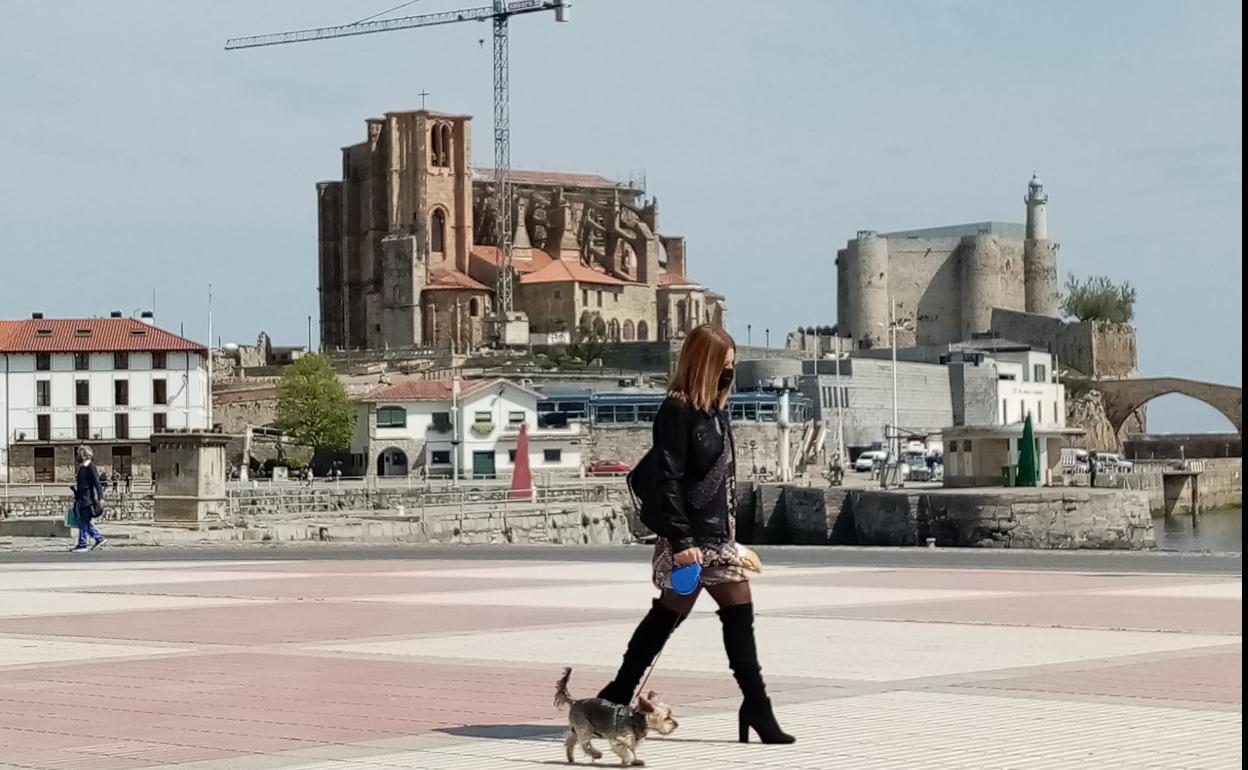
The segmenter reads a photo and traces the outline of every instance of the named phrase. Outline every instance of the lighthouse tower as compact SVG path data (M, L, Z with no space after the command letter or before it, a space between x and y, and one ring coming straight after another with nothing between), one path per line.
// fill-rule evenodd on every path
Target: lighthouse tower
M1027 209L1024 256L1025 306L1026 312L1055 317L1060 316L1058 295L1056 258L1057 244L1049 240L1047 228L1047 208L1048 196L1039 177L1034 174L1028 185L1028 192L1024 199Z

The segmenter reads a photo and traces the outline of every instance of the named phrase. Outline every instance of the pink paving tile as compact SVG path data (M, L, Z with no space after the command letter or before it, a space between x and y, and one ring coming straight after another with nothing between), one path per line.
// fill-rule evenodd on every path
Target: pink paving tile
M175 755L180 762L404 736L468 726L540 724L561 718L550 702L557 671L255 653L238 653L119 663L104 670L86 665L0 672L0 750L25 751L24 766L50 769L94 753L104 767L112 767L110 756L131 756L145 760L130 767L159 763L155 759ZM732 696L736 687L729 676L707 677L664 672L651 683L675 705ZM574 678L574 692L590 694L605 681L607 671L593 668ZM783 693L787 684L777 681L772 689Z
M90 593L120 593L136 595L154 595L267 599L317 599L413 593L561 585L555 580L510 580L412 577L369 574L357 575L336 573L302 577L288 577L187 583L105 586L80 589Z
M1016 625L1187 632L1196 633L1239 634L1242 628L1242 606L1238 600L1170 598L1074 594L1036 595L1019 594L1011 597L991 598L969 598L958 600L835 608L818 608L784 611L780 614L799 616L945 622L984 623Z
M950 570L931 569L915 570L902 569L831 572L820 574L787 574L782 571L768 574L759 579L771 583L787 585L899 588L1025 592L1059 592L1203 584L1226 580L1220 577L1177 575L1144 575L1077 573L1042 571Z
M1072 695L1113 696L1230 704L1242 704L1242 653L1236 651L1195 656L1152 662L1141 662L1109 667L1056 671L1008 679L985 682L966 686L976 689L1005 690Z
M394 605L372 602L327 601L287 602L249 605L20 618L0 620L0 633L13 633L160 642L243 645L330 641L380 636L457 632L579 622L605 621L636 618L633 610L518 608L496 606Z

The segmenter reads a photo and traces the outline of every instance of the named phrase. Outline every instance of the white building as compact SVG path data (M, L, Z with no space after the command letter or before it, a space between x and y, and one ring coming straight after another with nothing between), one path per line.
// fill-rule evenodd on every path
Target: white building
M0 322L0 480L17 483L70 481L74 476L74 448L83 443L93 447L98 467L116 477L150 478L150 435L168 429L207 428L209 393L206 350L202 345L155 327L149 319L123 318L118 312L107 318L77 319L43 319L40 313L27 320Z
M997 343L975 366L992 373L986 380L991 388L975 388L973 378L965 376L969 369L962 369L963 419L960 424L944 429L943 436L946 486L994 486L1005 482L1012 468L1018 465L1025 419L1031 418L1034 433L1040 485L1054 484L1060 476L1061 452L1064 445L1082 431L1067 428L1065 388L1058 380L1053 356L1046 352L1011 343ZM983 400L985 392L994 394L992 404L972 404L973 399Z
M403 476L421 471L429 476L449 477L456 472L460 478L493 478L509 476L513 470L520 426L527 426L530 466L536 479L542 472L577 473L582 465L580 424L573 423L560 427L539 427L537 412L538 393L502 379L460 381L457 395L452 380L412 380L379 388L358 401L356 428L351 447L357 473L370 476Z

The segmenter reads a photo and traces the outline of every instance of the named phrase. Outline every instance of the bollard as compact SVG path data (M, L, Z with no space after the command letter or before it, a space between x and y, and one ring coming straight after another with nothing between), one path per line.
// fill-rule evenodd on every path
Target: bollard
M928 537L926 540L926 544L928 549L936 549L936 538L932 537Z

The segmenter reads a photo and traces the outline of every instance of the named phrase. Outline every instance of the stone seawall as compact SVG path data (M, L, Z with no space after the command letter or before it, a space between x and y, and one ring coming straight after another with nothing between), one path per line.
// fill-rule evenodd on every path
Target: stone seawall
M1045 549L1104 549L1139 550L1156 548L1147 494L1122 490L1070 488L887 491L765 485L748 491L739 504L743 542L783 544L893 546L925 546L930 537L941 547L1004 547Z

